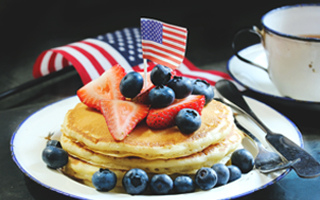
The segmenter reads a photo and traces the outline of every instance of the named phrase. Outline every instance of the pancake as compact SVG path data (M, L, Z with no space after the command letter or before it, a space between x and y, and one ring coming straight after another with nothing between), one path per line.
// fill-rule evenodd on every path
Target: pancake
M196 171L202 167L210 167L217 163L227 163L233 151L239 147L242 139L242 134L238 129L234 129L226 138L218 143L211 145L202 151L188 156L177 158L169 159L147 160L142 158L138 158L126 157L128 158L110 157L92 152L74 143L66 137L62 137L61 141L64 149L67 149L69 156L69 160L67 165L62 170L66 175L83 183L92 187L91 176L101 168L107 168L114 172L117 176L117 186L121 188L121 182L124 175L129 169L138 168L145 170L149 176L158 173L164 173L174 177L180 174L187 174L192 177L196 172ZM84 158L74 154L76 153L81 154L86 157Z
M133 156L151 160L156 159L166 159L177 158L190 155L201 151L209 146L218 142L227 136L233 130L233 117L231 109L218 101L213 100L203 108L201 115L202 123L200 128L195 132L189 135L182 134L176 126L164 129L158 130L151 129L143 122L137 125L135 129L122 141L115 141L109 132L107 125L103 116L100 112L94 110L81 103L78 104L66 114L61 130L64 135L74 142L85 147L92 151L103 155L115 157L124 157Z
M61 143L63 147L69 154L86 162L102 168L114 169L123 170L128 170L132 168L139 168L144 170L148 173L164 173L168 174L181 173L193 173L197 170L202 167L210 167L214 164L220 162L238 147L241 142L242 138L242 133L236 128L234 126L232 130L223 140L209 146L201 151L187 156L175 158L165 159L159 159L151 160L145 159L138 157L114 157L102 154L95 152L80 144L73 141L69 138L63 135L61 138Z

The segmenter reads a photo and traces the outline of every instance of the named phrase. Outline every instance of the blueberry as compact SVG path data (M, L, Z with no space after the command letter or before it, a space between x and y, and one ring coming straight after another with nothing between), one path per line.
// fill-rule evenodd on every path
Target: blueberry
M120 91L122 95L128 98L133 98L139 94L143 86L143 82L144 82L142 75L137 72L131 71L133 72L130 72L123 77L120 83Z
M186 97L192 93L193 89L193 85L192 81L188 78L184 77L174 76L167 84L167 86L173 89L175 93L175 98L177 99L181 99Z
M57 169L62 167L66 165L68 162L68 153L64 150L58 147L52 146L48 146L43 150L42 154L42 158L43 160L47 165L47 166L53 169Z
M150 91L148 95L152 107L156 108L160 108L168 106L173 102L175 98L175 94L173 90L170 88L166 86L162 85L158 86L157 86Z
M153 176L150 182L150 186L151 190L154 194L168 194L173 188L173 182L169 175L163 174L157 174Z
M48 140L46 146L54 146L60 148L62 148L60 141L56 140Z
M139 194L143 193L146 189L148 185L149 179L147 174L144 170L136 168L134 168L130 170L123 176L122 183L123 187L128 194Z
M253 169L254 163L254 159L252 155L248 150L244 149L238 149L232 153L231 159L231 163L234 165L235 165L240 169L242 173L247 173Z
M113 189L116 186L117 178L115 173L108 169L104 169L100 168L99 171L95 172L92 177L92 182L95 188L100 191L109 191Z
M195 178L195 182L198 187L202 190L208 190L212 188L216 185L217 181L217 175L215 171L211 168L205 167L201 167L196 173Z
M217 184L218 185L225 185L229 180L230 174L229 170L226 165L221 163L216 163L218 164L215 164L211 167L217 174L218 179Z
M213 87L206 81L205 80L197 79L193 81L193 90L192 94L204 95L205 97L205 104L207 104L213 99L214 95Z
M196 110L188 108L183 108L185 109L180 110L176 116L175 118L175 122L180 131L185 134L190 134L197 130L201 125L201 119L200 115Z
M195 191L195 186L193 180L189 176L185 175L181 175L181 176L176 177L174 181L174 189L176 193L187 193Z
M150 74L150 78L152 83L156 86L160 85L164 85L170 80L172 75L171 74L171 69L165 66L158 64L152 70Z
M229 181L227 182L232 182L238 179L242 176L241 171L237 166L233 165L228 165L230 166L227 166L229 170L230 174Z

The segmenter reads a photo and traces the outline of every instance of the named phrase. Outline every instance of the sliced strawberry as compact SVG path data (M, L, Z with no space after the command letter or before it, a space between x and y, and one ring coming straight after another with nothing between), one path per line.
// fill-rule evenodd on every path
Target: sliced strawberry
M108 70L103 73L100 77L92 81L81 88L77 91L77 94L80 100L85 104L90 107L94 108L98 110L100 109L100 105L99 104L101 99L124 99L124 97L121 93L119 87L121 80L126 74L125 70L119 65L115 65Z
M110 133L115 140L120 141L124 139L136 126L140 122L147 116L149 109L148 105L138 104L130 101L116 100L101 100L100 103L101 107L101 111L105 119Z
M145 104L150 104L149 98L148 95L151 89L155 87L152 83L150 77L150 73L152 72L148 72L147 75L147 80L146 82L144 81L144 85L141 91L136 97L132 99L133 102ZM145 81L145 76L144 72L139 72L142 76L144 79ZM145 85L145 83L146 83L148 84Z
M154 86L151 81L150 76L151 72L147 72L146 77L147 78L145 82L145 76L144 72L139 72L142 76L144 80L144 84L140 94L141 94L148 90L152 87ZM145 84L146 82L146 86Z
M169 127L174 125L175 123L175 117L181 109L188 108L195 109L200 115L205 103L205 97L202 95L189 95L189 96L183 99L176 99L172 104L167 107L161 108L154 108L150 109L149 113L146 120L147 125L151 128L158 129Z

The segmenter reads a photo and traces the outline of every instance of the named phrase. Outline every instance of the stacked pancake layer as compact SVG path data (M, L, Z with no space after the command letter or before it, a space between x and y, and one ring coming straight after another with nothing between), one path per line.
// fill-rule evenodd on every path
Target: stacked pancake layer
M122 141L115 141L110 134L103 115L81 103L77 104L75 108L68 111L65 118L62 128L61 144L65 150L69 153L70 157L68 165L64 167L63 171L68 175L82 181L86 184L91 185L91 176L100 168L107 168L115 172L119 180L117 185L121 187L121 180L125 172L132 168L139 168L145 170L148 174L163 173L171 175L178 174L194 174L200 167L210 167L214 164L220 162L227 162L230 155L240 145L242 138L242 134L236 127L233 122L233 117L231 109L223 104L214 100L204 107L201 114L202 122L201 127L195 132L189 135L185 135L180 132L177 127L172 127L159 130L150 129L143 121L131 132L127 138Z

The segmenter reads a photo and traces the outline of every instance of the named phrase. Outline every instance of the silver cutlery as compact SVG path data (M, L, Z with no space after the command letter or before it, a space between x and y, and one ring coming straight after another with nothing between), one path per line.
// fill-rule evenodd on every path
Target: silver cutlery
M221 80L216 83L215 87L222 101L227 103L232 104L252 119L266 134L265 138L273 148L289 162L294 162L290 165L295 171L299 177L306 178L312 178L316 177L320 175L320 164L307 152L295 143L288 138L281 134L272 131L259 119L246 102L241 93L231 81L225 80Z

